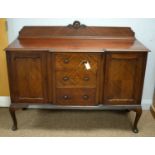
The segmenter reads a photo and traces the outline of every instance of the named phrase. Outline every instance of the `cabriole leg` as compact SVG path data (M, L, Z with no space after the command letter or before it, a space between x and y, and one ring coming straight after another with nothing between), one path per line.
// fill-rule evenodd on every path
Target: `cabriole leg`
M13 131L17 130L17 121L15 113L15 108L10 107L9 109L12 120L13 120L13 124L12 129Z
M141 116L142 112L142 108L140 106L140 108L133 110L137 113L136 114L135 120L133 126L133 131L134 133L138 133L139 131L137 127L137 125Z

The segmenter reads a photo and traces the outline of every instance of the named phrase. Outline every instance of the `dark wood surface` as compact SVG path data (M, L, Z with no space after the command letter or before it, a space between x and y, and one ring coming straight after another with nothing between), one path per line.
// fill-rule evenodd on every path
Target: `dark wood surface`
M57 88L56 91L56 103L54 104L59 105L81 105L83 106L94 105L98 104L95 99L96 97L96 89L92 88L81 88L83 89L79 88L64 88L66 89L61 88Z
M76 105L65 105L67 106L61 105L57 105L46 103L42 104L38 103L30 104L32 103L14 103L13 105L12 103L10 107L13 108L21 109L26 108L43 109L55 109L60 110L58 109L71 110L134 110L138 108L141 108L141 105L105 105L101 104L97 105L94 106L94 105L83 106L79 105L80 106Z
M145 47L137 40L132 41L128 40L124 41L117 39L113 40L105 39L98 39L100 40L94 39L81 39L83 40L77 39L46 39L40 38L42 39L25 39L21 40L17 39L5 49L13 52L14 51L30 51L28 50L35 51L40 51L59 52L111 52L109 51L116 52L122 52L124 53L125 51L132 52L148 52L148 49Z
M133 132L138 132L137 124L142 112L141 109L141 100L146 62L148 49L136 40L134 33L130 28L100 27L88 27L75 21L74 23L66 27L25 27L21 30L18 38L10 45L6 48L8 68L11 100L10 112L14 122L14 129L17 128L16 118L14 113L16 108L25 108L32 105L40 105L46 108L48 107L52 109L92 109L96 110L113 109L128 109L133 110L137 113L133 128Z
M82 24L78 23L77 25L76 21L73 25L67 26L30 26L22 27L24 28L20 31L19 36L16 40L7 47L6 50L16 51L25 50L29 50L33 51L38 50L54 52L93 52L118 51L122 52L126 51L147 52L148 50L147 48L136 39L133 31L128 27L101 27L83 26Z
M62 93L63 91L67 93L67 89L74 94L74 91L78 94L82 95L81 92L85 92L91 89L95 89L96 90L92 95L96 94L96 99L94 103L95 104L140 104L141 100L141 95L143 83L147 53L112 53L102 54L82 53L78 54L74 53L53 55L52 53L49 58L48 57L50 63L47 63L47 58L48 52L35 52L12 52L14 53L7 52L8 62L9 68L11 73L10 78L11 91L12 101L14 103L28 102L35 103L37 102L44 103L50 102L56 104L57 102L57 94L65 96L65 93ZM89 62L91 69L87 70L85 67L85 62ZM67 59L67 63L63 60ZM58 90L61 90L60 94ZM105 59L103 63L101 62ZM9 62L10 56L11 58ZM76 90L80 89L76 92ZM77 99L77 95L75 98Z
M122 54L118 53L116 54L108 53L106 56L106 62L105 79L105 83L104 90L105 88L104 99L104 103L109 104L139 104L141 103L140 99L142 94L141 93L141 87L143 84L143 72L145 69L146 54L144 53L128 53Z
M134 33L131 29L130 27L103 27L87 26L80 23L75 23L74 21L73 25L71 24L67 26L27 26L23 27L19 33L19 39L32 38L66 38L79 39L77 38L84 39L106 39L104 38L113 39L115 38L120 39L129 39L134 40L135 38Z
M54 61L55 67L54 72L55 74L54 85L55 92L53 104L73 105L97 105L99 102L99 91L98 87L100 78L99 76L100 70L101 54L91 53L78 53L80 54L74 53L58 53L54 55ZM89 62L91 69L87 70L85 64L85 63Z
M34 103L39 102L44 103L42 102L47 102L47 76L47 71L46 58L46 54L41 52L33 52L33 53L31 51L24 53L25 52L19 53L20 52L11 53L7 54L8 59L9 59L10 56L10 61L8 60L9 66L9 67L11 74L10 84L12 89L11 90L12 101L15 102L27 102Z

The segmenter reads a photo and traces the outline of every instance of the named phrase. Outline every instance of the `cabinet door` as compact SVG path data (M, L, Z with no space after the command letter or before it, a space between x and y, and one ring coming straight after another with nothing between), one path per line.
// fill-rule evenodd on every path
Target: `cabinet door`
M47 102L47 92L46 87L47 89L46 78L46 54L43 52L17 52L13 53L12 51L10 58L11 64L10 62L11 78L12 76L11 81L10 79L12 89L11 90L11 94L13 102L19 102L24 103L22 102L29 103L43 103Z
M118 54L108 53L106 57L106 63L105 78L104 97L104 104L115 104L119 105L126 104L140 104L141 100L141 98L143 83L145 69L146 55L145 53L135 53L123 54L125 53Z

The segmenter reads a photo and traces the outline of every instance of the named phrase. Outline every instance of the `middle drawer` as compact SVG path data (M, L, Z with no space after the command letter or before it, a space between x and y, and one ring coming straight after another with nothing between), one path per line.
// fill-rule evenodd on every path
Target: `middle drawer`
M84 72L76 71L57 71L56 74L56 87L59 88L83 88L81 87L88 88L95 88L96 86L97 79L96 81L97 74L96 76L97 73L89 71Z

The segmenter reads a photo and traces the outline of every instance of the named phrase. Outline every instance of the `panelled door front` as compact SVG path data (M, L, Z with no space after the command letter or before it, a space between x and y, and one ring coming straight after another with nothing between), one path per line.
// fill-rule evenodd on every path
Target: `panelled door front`
M43 103L47 102L47 93L46 68L46 54L43 52L25 52L21 51L23 52L17 52L11 53L11 57L9 58L8 56L8 59L11 64L10 63L11 69L10 67L11 72L12 73L10 73L13 79L13 81L11 81L11 85L12 93L13 99L12 97L13 102L18 102L37 103Z
M106 57L106 64L105 75L104 100L104 104L120 105L125 104L140 104L141 92L141 88L143 84L143 76L145 68L144 68L146 60L145 61L146 57L145 53L120 53L122 54L116 53L108 53Z

